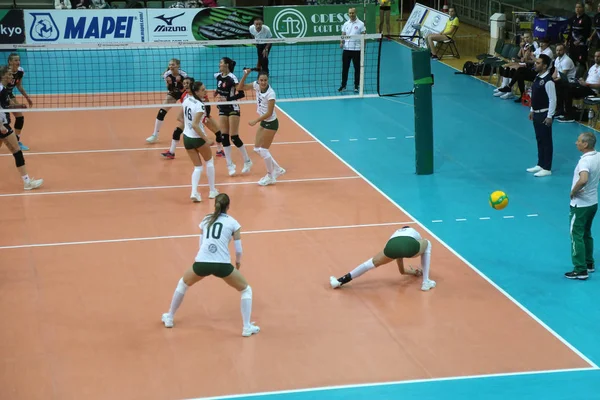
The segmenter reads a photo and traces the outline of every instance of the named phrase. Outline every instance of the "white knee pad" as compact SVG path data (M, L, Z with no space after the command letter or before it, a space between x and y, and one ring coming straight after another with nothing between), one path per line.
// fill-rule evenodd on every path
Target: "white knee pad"
M250 285L249 285L242 291L241 292L241 298L244 299L252 299L252 290Z
M261 149L263 148L259 147L254 147L254 152L255 152L260 155Z
M270 157L270 152L268 149L262 148L258 148L260 149L255 149L255 153L256 152L264 159L266 159Z
M431 243L430 241L426 239L427 243L428 244L426 249L425 252L427 254L431 254Z
M209 167L214 167L214 158L209 159L211 160L206 161L206 166Z
M177 286L176 291L182 294L185 294L187 290L188 286L184 283L183 278L181 278Z

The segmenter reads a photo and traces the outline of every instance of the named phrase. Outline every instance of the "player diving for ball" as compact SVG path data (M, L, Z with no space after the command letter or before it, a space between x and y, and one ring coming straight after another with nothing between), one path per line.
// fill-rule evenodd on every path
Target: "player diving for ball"
M421 291L428 291L436 286L436 282L429 279L431 250L431 243L428 239L423 239L419 233L413 228L406 226L394 232L387 242L383 250L378 253L373 257L361 264L352 271L337 279L333 276L330 277L330 286L335 289L340 287L357 278L372 269L389 263L396 259L399 271L403 275L423 276ZM405 271L403 258L415 258L421 256L421 269Z

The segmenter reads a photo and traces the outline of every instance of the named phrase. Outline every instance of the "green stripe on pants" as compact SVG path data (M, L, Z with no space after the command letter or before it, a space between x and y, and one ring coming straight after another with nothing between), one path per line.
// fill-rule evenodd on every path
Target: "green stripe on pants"
M582 272L587 271L587 265L594 265L593 252L593 239L591 233L592 223L598 208L598 204L595 205L586 207L570 207L570 225L571 247L571 255L573 264L576 272Z

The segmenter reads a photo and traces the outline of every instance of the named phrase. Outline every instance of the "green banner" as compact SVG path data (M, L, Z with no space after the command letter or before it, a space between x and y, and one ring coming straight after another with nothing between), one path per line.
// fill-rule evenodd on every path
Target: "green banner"
M304 37L335 36L341 34L341 27L349 18L347 13L350 7L356 7L357 17L365 23L367 33L372 34L377 33L376 28L376 16L378 12L378 6L369 3L366 7L362 5L328 5L306 6L280 7L264 7L264 22L271 30L275 38L295 38Z

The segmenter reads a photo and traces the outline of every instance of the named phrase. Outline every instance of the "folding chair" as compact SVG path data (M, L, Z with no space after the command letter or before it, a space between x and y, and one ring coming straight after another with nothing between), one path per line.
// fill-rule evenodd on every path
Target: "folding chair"
M437 54L439 59L441 60L449 49L451 53L450 56L455 58L460 59L460 55L456 45L455 41L452 37L441 42L439 46ZM453 37L456 37L456 34L459 28L457 28L454 33Z

